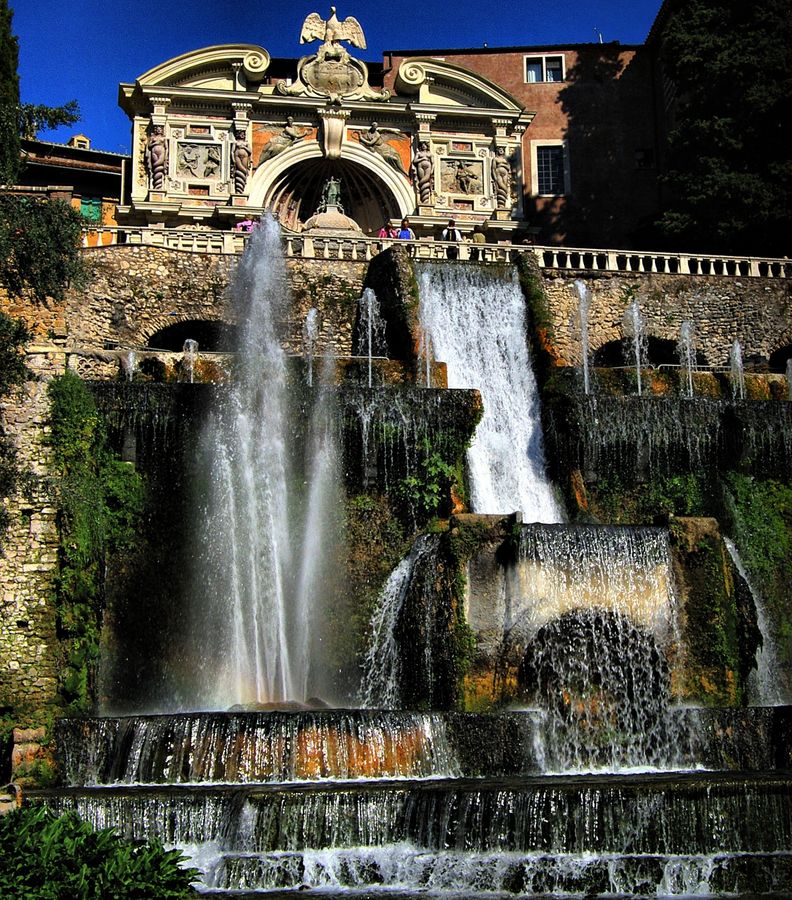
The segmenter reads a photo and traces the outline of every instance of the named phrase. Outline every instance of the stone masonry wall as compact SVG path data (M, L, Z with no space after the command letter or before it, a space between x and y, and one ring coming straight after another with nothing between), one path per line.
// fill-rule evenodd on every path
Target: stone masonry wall
M591 351L624 336L622 321L626 307L636 299L649 336L677 342L682 321L691 321L695 329L697 347L710 366L728 366L730 348L736 338L741 342L744 359L756 354L767 357L775 350L792 343L792 282L784 279L763 279L710 276L692 276L589 273L582 276L592 295L589 310L589 339ZM543 277L544 288L553 322L553 343L563 365L582 365L577 294L574 283L578 275L545 270Z
M49 406L45 382L28 382L12 393L0 407L0 413L7 436L17 448L19 469L29 476L14 494L5 501L10 518L9 528L0 543L0 705L34 710L50 705L56 698L59 664L59 647L56 635L55 611L52 602L58 543L56 512L48 492L49 452L43 440L48 431L47 419Z

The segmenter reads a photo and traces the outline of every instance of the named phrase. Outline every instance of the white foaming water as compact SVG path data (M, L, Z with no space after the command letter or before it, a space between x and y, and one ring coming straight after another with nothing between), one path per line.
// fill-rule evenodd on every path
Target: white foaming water
M364 707L394 709L400 706L401 651L396 640L396 629L399 617L417 562L437 545L437 535L422 535L417 538L409 554L401 560L389 577L380 594L371 622L372 637L364 665L362 688Z
M724 543L737 570L748 586L754 601L758 628L762 637L762 645L756 651L756 670L751 672L748 679L748 689L751 702L757 705L766 706L782 705L789 701L784 697L781 684L783 676L779 665L774 638L762 597L755 589L743 564L736 546L731 539L724 537Z
M677 344L677 348L684 377L684 394L689 398L694 397L694 390L693 375L697 368L696 353L696 341L693 323L689 321L683 321L680 327L680 336Z
M265 219L250 239L231 288L241 326L236 383L207 424L202 441L202 455L209 473L203 499L204 513L196 583L195 643L201 665L195 664L186 690L192 701L216 708L243 703L306 699L310 689L322 595L319 574L334 546L324 528L332 502L335 461L332 417L327 414L326 391L316 392L304 460L295 460L290 442L290 411L288 407L286 362L277 331L288 297L279 228L273 219Z
M515 272L507 276L491 273L478 266L423 264L417 267L420 277L420 311L422 327L429 333L436 358L446 362L449 388L476 388L482 393L484 414L468 453L472 508L476 513L495 514L521 510L527 521L550 523L562 521L563 517L546 474L540 419L539 397L526 338L527 330L524 299Z

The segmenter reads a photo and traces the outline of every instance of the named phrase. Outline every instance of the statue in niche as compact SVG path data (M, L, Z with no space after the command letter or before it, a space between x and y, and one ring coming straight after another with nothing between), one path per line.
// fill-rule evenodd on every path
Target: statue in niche
M510 205L512 197L512 169L504 147L498 147L491 163L491 175L497 208L506 208Z
M398 152L395 148L388 144L383 137L383 133L401 134L400 130L387 128L379 130L377 122L372 122L371 126L367 132L360 132L359 137L360 143L373 152L381 156L386 162L403 175L407 175Z
M326 211L330 207L338 208L343 213L343 208L340 201L341 197L341 183L340 179L331 176L327 181L323 187L322 202L321 208Z
M336 9L333 5L330 9L331 14L328 20L323 20L319 14L315 12L308 15L304 21L301 33L300 43L307 43L317 40L323 40L322 44L317 52L317 57L320 62L328 60L336 60L346 63L350 59L349 54L345 48L341 46L340 42L345 41L360 49L366 49L367 46L362 28L357 20L353 17L348 17L343 20L339 20L336 15Z
M428 205L431 201L434 171L434 160L430 151L430 146L428 142L423 141L418 144L418 150L413 159L411 167L411 173L418 193L419 201L422 205Z
M240 194L244 193L245 188L252 159L252 151L246 139L246 135L244 130L235 130L235 141L233 153L233 181L235 193Z
M289 116L286 121L286 126L278 133L273 136L263 148L259 158L259 165L278 155L290 147L297 141L305 137L311 129L307 128L301 128L294 125L293 117Z
M163 190L168 158L168 146L164 131L164 125L154 125L147 143L145 153L145 160L151 181L151 189L158 191Z
M476 193L480 187L480 179L478 175L471 164L460 160L457 163L454 179L458 192L466 194Z

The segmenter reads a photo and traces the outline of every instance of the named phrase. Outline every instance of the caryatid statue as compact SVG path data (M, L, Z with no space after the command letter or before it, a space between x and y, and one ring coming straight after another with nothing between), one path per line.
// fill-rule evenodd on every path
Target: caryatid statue
M366 42L362 28L357 20L353 17L348 17L343 20L339 20L336 15L336 7L332 6L330 10L331 14L328 20L323 20L319 14L314 12L307 16L303 24L300 39L300 43L308 43L318 39L324 41L317 52L317 56L320 61L329 60L337 60L346 61L349 55L345 48L341 46L340 42L345 41L360 49L366 49Z
M423 141L418 144L418 150L413 159L411 167L411 173L421 205L427 205L431 203L431 194L433 185L434 167L434 161L430 151L430 146L428 142Z
M244 130L235 130L235 141L233 153L233 174L234 190L236 194L243 194L245 189L250 168L252 156L252 150L246 139L246 135Z
M147 144L145 152L145 160L151 181L151 189L158 191L163 190L168 158L168 147L163 125L153 125Z
M506 155L505 148L501 146L497 148L491 164L491 176L497 208L508 208L512 199L512 172L510 163Z

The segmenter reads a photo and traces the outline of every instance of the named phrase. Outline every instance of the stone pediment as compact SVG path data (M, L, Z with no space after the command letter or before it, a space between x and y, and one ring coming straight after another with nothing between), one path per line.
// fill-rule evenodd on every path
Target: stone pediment
M397 94L417 95L417 100L423 107L452 107L498 111L503 114L517 116L523 113L523 107L504 89L480 75L441 60L426 57L407 59L400 64L396 79Z
M237 85L238 72L242 72L248 82L258 83L263 77L269 65L270 59L269 53L262 47L250 43L212 46L190 52L174 58L147 71L136 79L137 84L148 87L185 87L214 90L234 90Z

